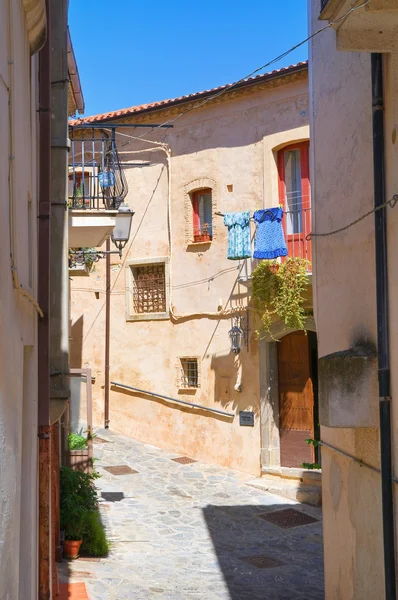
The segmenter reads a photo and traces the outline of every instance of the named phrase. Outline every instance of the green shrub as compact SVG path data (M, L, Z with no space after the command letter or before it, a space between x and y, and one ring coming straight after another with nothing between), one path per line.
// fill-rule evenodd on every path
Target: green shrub
M81 539L83 529L88 513L97 509L98 500L97 491L94 485L94 480L99 476L96 474L89 474L73 470L72 468L63 466L60 470L60 515L61 527L65 532L66 539Z
M71 432L68 436L68 440L69 450L77 450L86 449L87 447L87 437L83 436L81 433L82 432L76 433Z
M94 510L89 512L86 516L82 531L83 539L82 552L90 556L99 557L107 556L109 552L109 543L108 543L98 510Z

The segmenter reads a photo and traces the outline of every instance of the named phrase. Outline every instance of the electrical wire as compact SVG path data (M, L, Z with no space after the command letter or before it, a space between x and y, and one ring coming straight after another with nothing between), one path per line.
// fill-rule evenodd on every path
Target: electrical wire
M344 231L348 229L357 224L372 214L384 208L388 207L394 208L398 201L398 194L395 194L391 199L376 207L372 209L357 219L346 225L342 227L332 231L324 233L310 233L306 236L306 240L309 241L314 237L326 237L331 236Z
M321 33L334 25L347 18L350 14L363 8L369 4L371 0L367 0L359 5L348 10L345 14L324 26L303 40L281 54L270 61L257 68L247 75L235 82L227 85L220 91L183 111L174 117L157 125L137 138L137 139L141 139L144 135L148 135L157 129L165 125L173 123L178 119L186 114L203 106L209 102L219 97L223 94L228 92L266 68L283 59L297 49L302 46Z

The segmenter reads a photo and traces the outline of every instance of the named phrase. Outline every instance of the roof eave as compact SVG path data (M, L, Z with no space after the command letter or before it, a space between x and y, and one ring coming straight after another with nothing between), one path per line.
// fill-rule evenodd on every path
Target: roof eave
M155 106L151 106L138 110L133 110L120 114L121 111L114 111L119 113L103 119L94 120L89 122L94 122L98 124L110 122L146 114L162 111L179 105L186 104L202 100L217 95L217 93L228 94L228 92L244 88L255 87L261 84L277 79L282 79L291 75L303 72L308 72L308 62L304 62L285 69L283 72L277 71L268 73L260 78L254 78L235 83L219 88L164 102L158 102Z
M71 39L70 32L68 26L67 35L67 55L68 73L70 81L72 88L76 108L79 114L83 114L85 106L83 94L80 79L79 73Z

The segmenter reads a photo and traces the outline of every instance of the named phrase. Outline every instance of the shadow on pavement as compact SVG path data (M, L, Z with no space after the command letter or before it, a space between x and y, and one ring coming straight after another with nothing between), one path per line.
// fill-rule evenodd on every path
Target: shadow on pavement
M324 599L322 526L320 509L300 505L284 504L270 505L220 506L208 505L202 510L209 531L221 571L229 591L231 600L319 600ZM302 514L314 517L316 521L308 524L285 528L269 522L263 518L273 513L274 521L278 520L276 512L285 511L281 520L284 526L303 520L311 521L307 518L301 519Z

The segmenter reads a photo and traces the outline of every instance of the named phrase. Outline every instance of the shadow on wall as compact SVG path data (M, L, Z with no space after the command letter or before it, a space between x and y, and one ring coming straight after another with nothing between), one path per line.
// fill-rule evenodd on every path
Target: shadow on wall
M84 317L85 316L81 315L70 328L71 333L70 354L70 368L82 368L82 362L83 340L83 333Z
M266 505L221 506L208 505L202 510L226 586L231 600L290 600L294 598L310 598L314 600L324 599L323 555L321 514L319 509L281 503ZM284 525L290 521L296 523L302 520L308 523L285 529L262 518L283 510L289 510L284 515ZM225 499L230 496L225 492Z
M242 392L238 392L234 388L239 379L239 365L242 364L243 369L243 378L245 375L245 368L250 356L244 347L238 357L231 352L223 354L214 354L211 359L211 368L214 372L214 399L216 403L220 403L224 409L234 411L238 408L241 410L251 410L258 416L259 410L259 399L255 392L255 386L250 386L252 390L249 394L244 392L249 386L247 381L242 383Z

